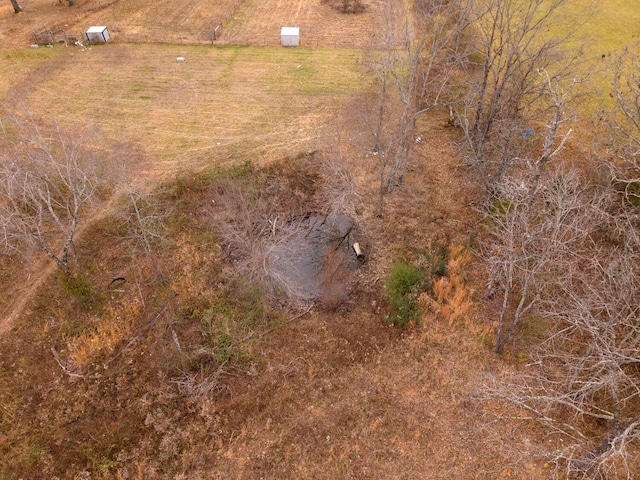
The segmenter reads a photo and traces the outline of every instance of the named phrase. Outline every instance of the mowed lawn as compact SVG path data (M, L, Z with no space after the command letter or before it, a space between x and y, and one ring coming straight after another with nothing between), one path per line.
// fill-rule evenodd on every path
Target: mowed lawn
M569 1L566 7L570 9L584 8L585 5L595 7L590 11L591 15L586 17L586 22L580 32L591 40L590 51L595 55L609 55L628 45L640 43L640 2L636 0L600 0L596 2L591 0L583 0L581 1Z
M354 93L370 82L360 65L362 54L359 49L256 47L128 44L113 43L88 49L56 47L49 49L6 51L0 53L0 102L14 107L13 100L18 99L24 108L73 128L95 127L106 140L133 142L145 152L154 173L169 173L214 162L246 160L256 161L295 154L316 148L341 106ZM586 54L592 71L601 70L592 80L603 97L610 88L606 63L619 49L640 39L640 5L637 0L604 0L595 4L579 33L592 39ZM591 0L567 2L569 13L583 9ZM242 14L251 16L252 4ZM186 57L184 62L175 61L177 57Z
M0 93L6 98L19 98L22 106L47 119L54 119L68 128L94 128L108 141L126 141L143 148L154 174L170 173L214 162L245 160L256 161L295 154L315 148L340 106L367 82L360 65L361 52L355 50L266 47L233 47L106 44L89 49L71 48L40 49L22 54L13 51L13 65L1 67L3 75L9 69L19 85L0 82Z

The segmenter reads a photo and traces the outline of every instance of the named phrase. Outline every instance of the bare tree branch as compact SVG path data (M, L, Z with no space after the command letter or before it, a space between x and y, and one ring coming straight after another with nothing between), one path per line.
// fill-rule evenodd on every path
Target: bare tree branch
M2 242L6 248L24 253L26 245L33 247L49 256L66 273L70 272L71 263L76 261L74 240L85 208L96 199L99 186L104 183L96 156L89 149L90 132L86 131L72 136L55 123L51 129L44 130L31 115L27 113L26 118L15 117L3 122L4 143L6 147L0 156L0 233Z

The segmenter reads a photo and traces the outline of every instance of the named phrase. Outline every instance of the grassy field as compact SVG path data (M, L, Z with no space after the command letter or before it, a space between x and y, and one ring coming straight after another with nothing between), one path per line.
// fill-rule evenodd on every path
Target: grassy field
M211 161L244 160L262 161L315 149L335 110L366 83L358 64L359 52L351 50L287 49L268 47L232 47L123 45L113 44L82 51L77 49L53 53L48 50L5 53L12 60L7 69L20 71L23 78L30 74L29 88L20 95L22 107L36 112L44 117L52 117L70 128L96 127L108 143L124 139L143 147L155 173L174 173L182 168L201 166ZM186 62L176 62L178 56L186 57ZM46 68L50 62L55 62L55 68ZM40 75L34 65L39 65L43 71Z
M0 97L6 102L21 92L33 86L33 84L30 79L38 76L38 72L53 64L56 57L64 51L57 49L48 49L28 50L22 49L20 50L9 50L0 52Z
M572 25L584 22L576 32L575 39L569 43L579 48L583 53L583 63L584 71L590 74L589 82L584 87L590 94L583 105L583 114L592 116L599 108L610 106L610 96L613 91L612 69L617 56L626 48L640 52L640 7L636 2L628 0L610 0L599 2L593 2L586 0L582 2L567 2L566 9L567 14L573 17Z
M622 48L640 42L640 6L634 0L609 0L597 2L586 1L586 6L594 6L590 16L582 18L587 21L579 32L591 40L591 51L595 57L603 55L609 55ZM581 2L568 2L568 9L582 7Z

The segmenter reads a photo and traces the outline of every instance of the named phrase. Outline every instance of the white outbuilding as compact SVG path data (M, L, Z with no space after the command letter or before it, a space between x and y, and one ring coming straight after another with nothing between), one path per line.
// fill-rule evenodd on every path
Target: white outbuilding
M87 39L91 43L105 43L110 39L110 35L107 26L91 26L86 32Z
M299 46L300 42L300 31L299 27L281 27L281 42L282 46Z

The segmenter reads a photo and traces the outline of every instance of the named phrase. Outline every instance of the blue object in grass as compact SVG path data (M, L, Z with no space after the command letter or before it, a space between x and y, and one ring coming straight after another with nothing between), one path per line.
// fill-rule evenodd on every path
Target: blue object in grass
M520 133L520 136L523 137L528 137L532 135L533 131L532 129L528 129Z

